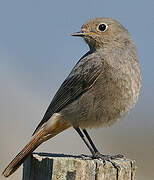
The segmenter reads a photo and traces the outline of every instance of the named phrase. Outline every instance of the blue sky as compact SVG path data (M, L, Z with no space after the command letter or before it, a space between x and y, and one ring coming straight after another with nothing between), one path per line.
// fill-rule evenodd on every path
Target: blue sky
M153 80L154 76L154 62L153 58L154 46L154 0L145 1L133 0L126 1L120 0L109 0L105 1L101 0L95 0L62 1L58 0L54 1L44 0L23 1L15 0L13 1L1 1L0 4L0 93L0 110L1 116L0 121L4 126L0 126L0 133L5 132L9 129L16 132L6 134L6 139L12 138L12 143L20 133L19 142L21 148L25 144L38 123L56 91L79 58L88 51L88 47L81 38L70 37L72 33L80 30L81 25L89 19L95 17L111 17L116 19L127 28L136 44L138 50L138 54L142 72L142 92L136 107L130 114L125 121L114 127L108 128L105 133L118 132L117 135L120 139L120 134L129 140L129 132L134 132L136 139L136 143L140 143L139 147L145 146L154 151L154 146L151 146L149 140L154 138L154 113L153 109L154 105L154 84ZM14 155L20 148L3 142L4 147L3 154L5 158L3 162L3 166L13 157L8 155L11 146L13 146ZM106 151L111 148L110 144L106 141ZM52 143L46 146L47 152L50 148ZM139 141L140 137L145 138L145 142ZM95 137L97 141L98 135L101 130L99 130ZM22 140L26 135L27 138L23 143ZM59 145L54 150L58 152ZM130 158L136 155L130 153ZM121 140L121 146L123 146L124 141ZM72 131L66 135L68 138ZM148 169L144 174L149 174ZM16 123L20 127L16 129ZM70 152L67 148L64 152ZM84 145L80 142L79 146ZM98 139L97 143L101 143ZM127 136L125 132L128 132Z
M153 13L154 2L149 0L148 3L144 1L112 1L114 0L102 1L45 1L38 1L2 1L0 4L0 21L1 25L0 32L0 50L2 58L1 57L2 64L8 65L8 67L15 71L17 77L23 81L23 75L27 80L25 86L28 86L29 82L27 81L35 82L37 86L42 85L40 80L48 84L51 80L50 75L57 72L59 70L56 81L60 79L60 74L66 76L74 64L79 58L83 54L87 51L87 47L81 40L71 37L70 34L75 31L78 31L81 25L90 18L104 16L116 18L118 20L129 30L137 46L141 67L144 74L143 79L146 86L151 86L151 79L149 78L153 72L153 67L152 54L154 45L153 38L153 30L152 26L154 22Z

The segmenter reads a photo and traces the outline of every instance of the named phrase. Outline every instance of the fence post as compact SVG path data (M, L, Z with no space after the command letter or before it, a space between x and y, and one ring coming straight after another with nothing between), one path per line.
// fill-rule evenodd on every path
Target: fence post
M23 180L136 180L135 176L136 170L135 161L130 160L126 159L119 159L113 161L115 162L119 165L120 169L118 170L109 162L108 162L104 165L102 161L100 160L84 159L78 156L65 155L61 154L38 153L37 153L33 153L32 155L28 157L24 163L23 174Z

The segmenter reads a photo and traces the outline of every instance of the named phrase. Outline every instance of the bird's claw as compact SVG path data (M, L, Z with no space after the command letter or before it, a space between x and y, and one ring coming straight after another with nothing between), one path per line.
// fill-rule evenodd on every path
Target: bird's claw
M98 152L97 152L91 156L86 155L82 154L80 155L82 159L86 160L93 159L99 159L103 161L104 167L106 165L106 161L110 162L113 166L115 169L120 170L120 166L112 160L115 160L120 158L124 158L124 155L119 154L115 155L104 155Z
M104 167L106 165L106 161L110 162L114 167L115 168L118 170L120 169L120 166L112 160L115 160L120 158L124 158L124 155L119 154L115 155L104 155L98 152L97 152L91 157L94 159L101 159L103 161Z
M92 158L92 156L83 154L81 154L80 157L85 160L93 159Z

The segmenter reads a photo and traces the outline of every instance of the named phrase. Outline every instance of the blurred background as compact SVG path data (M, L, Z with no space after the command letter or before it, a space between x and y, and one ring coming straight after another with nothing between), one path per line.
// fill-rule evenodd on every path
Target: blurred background
M140 63L142 71L142 91L138 102L136 106L125 119L109 128L88 130L101 152L115 154L120 153L125 154L128 158L136 160L137 164L137 180L154 180L154 87L154 26L154 0L145 1L133 0L126 1L120 0L115 1L111 0L106 1L98 0L93 1L87 0L71 1L73 0L62 1L58 0L54 1L48 0L44 1L40 0L26 1L15 0L13 1L1 1L0 4L0 125L0 173L10 161L30 139L32 133L41 119L52 98L59 87L72 68L81 56L88 51L88 47L81 38L77 38L71 37L71 33L79 31L82 24L90 18L99 17L111 17L116 19L122 23L129 31L137 46ZM36 151L41 152L47 152L73 154L90 153L87 149L74 130L71 128L40 146ZM15 180L20 180L22 176L22 167L8 179ZM0 179L4 179L1 175Z

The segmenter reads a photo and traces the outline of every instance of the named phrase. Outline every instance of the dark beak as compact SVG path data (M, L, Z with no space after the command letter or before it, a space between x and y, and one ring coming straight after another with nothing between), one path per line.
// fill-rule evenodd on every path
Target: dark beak
M80 32L73 33L72 36L76 36L81 37L85 36L85 33L80 31Z

